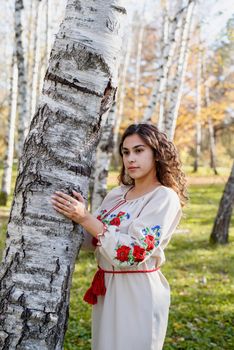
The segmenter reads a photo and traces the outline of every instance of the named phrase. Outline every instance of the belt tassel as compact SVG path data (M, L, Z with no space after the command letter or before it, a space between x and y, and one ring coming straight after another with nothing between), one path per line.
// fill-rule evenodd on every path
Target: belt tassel
M92 305L98 304L97 303L97 296L101 296L100 295L104 296L106 292L105 281L104 276L104 272L102 269L98 269L93 279L91 286L86 292L83 299L88 303Z

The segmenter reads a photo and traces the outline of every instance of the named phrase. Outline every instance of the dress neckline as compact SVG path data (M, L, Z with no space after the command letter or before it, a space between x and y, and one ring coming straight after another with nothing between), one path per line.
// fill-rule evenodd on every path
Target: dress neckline
M126 190L123 194L122 198L127 202L133 201L143 198L147 195L152 193L158 189L165 186L162 185L160 185L156 187L152 190L138 197L131 199L126 199L126 197L128 193L134 186L132 186Z

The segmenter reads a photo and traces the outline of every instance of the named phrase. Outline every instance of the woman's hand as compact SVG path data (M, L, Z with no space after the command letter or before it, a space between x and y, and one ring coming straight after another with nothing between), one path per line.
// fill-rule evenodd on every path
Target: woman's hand
M88 213L87 209L85 207L85 201L81 194L75 191L72 191L77 200L74 198L62 192L58 191L57 190L53 196L52 194L52 199L51 201L54 209L68 218L77 223L81 224L82 222L83 221L87 219Z

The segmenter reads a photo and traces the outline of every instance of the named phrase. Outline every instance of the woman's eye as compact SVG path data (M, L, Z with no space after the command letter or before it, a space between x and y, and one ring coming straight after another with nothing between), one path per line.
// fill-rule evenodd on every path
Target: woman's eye
M139 153L143 151L142 149L137 149L136 152Z
M124 154L122 155L127 155L129 153L126 151L121 152Z

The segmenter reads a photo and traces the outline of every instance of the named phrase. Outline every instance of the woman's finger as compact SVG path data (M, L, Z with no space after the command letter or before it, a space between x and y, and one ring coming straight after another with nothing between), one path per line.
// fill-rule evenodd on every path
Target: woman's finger
M59 202L57 202L53 200L52 199L52 203L54 207L62 209L63 211L69 214L69 210L68 212L69 208L68 207L64 205Z
M64 193L59 191L55 191L55 193L58 197L63 198L63 199L72 203L74 200L72 197Z
M78 198L78 200L84 203L85 201L81 194L77 192L74 190L72 191L74 195Z
M56 195L52 195L51 198L56 201L56 202L61 203L65 205L67 205L71 203L75 204L76 202L77 201L73 199L72 201L72 197L68 197L71 199L64 199L64 198L60 196L55 194Z

